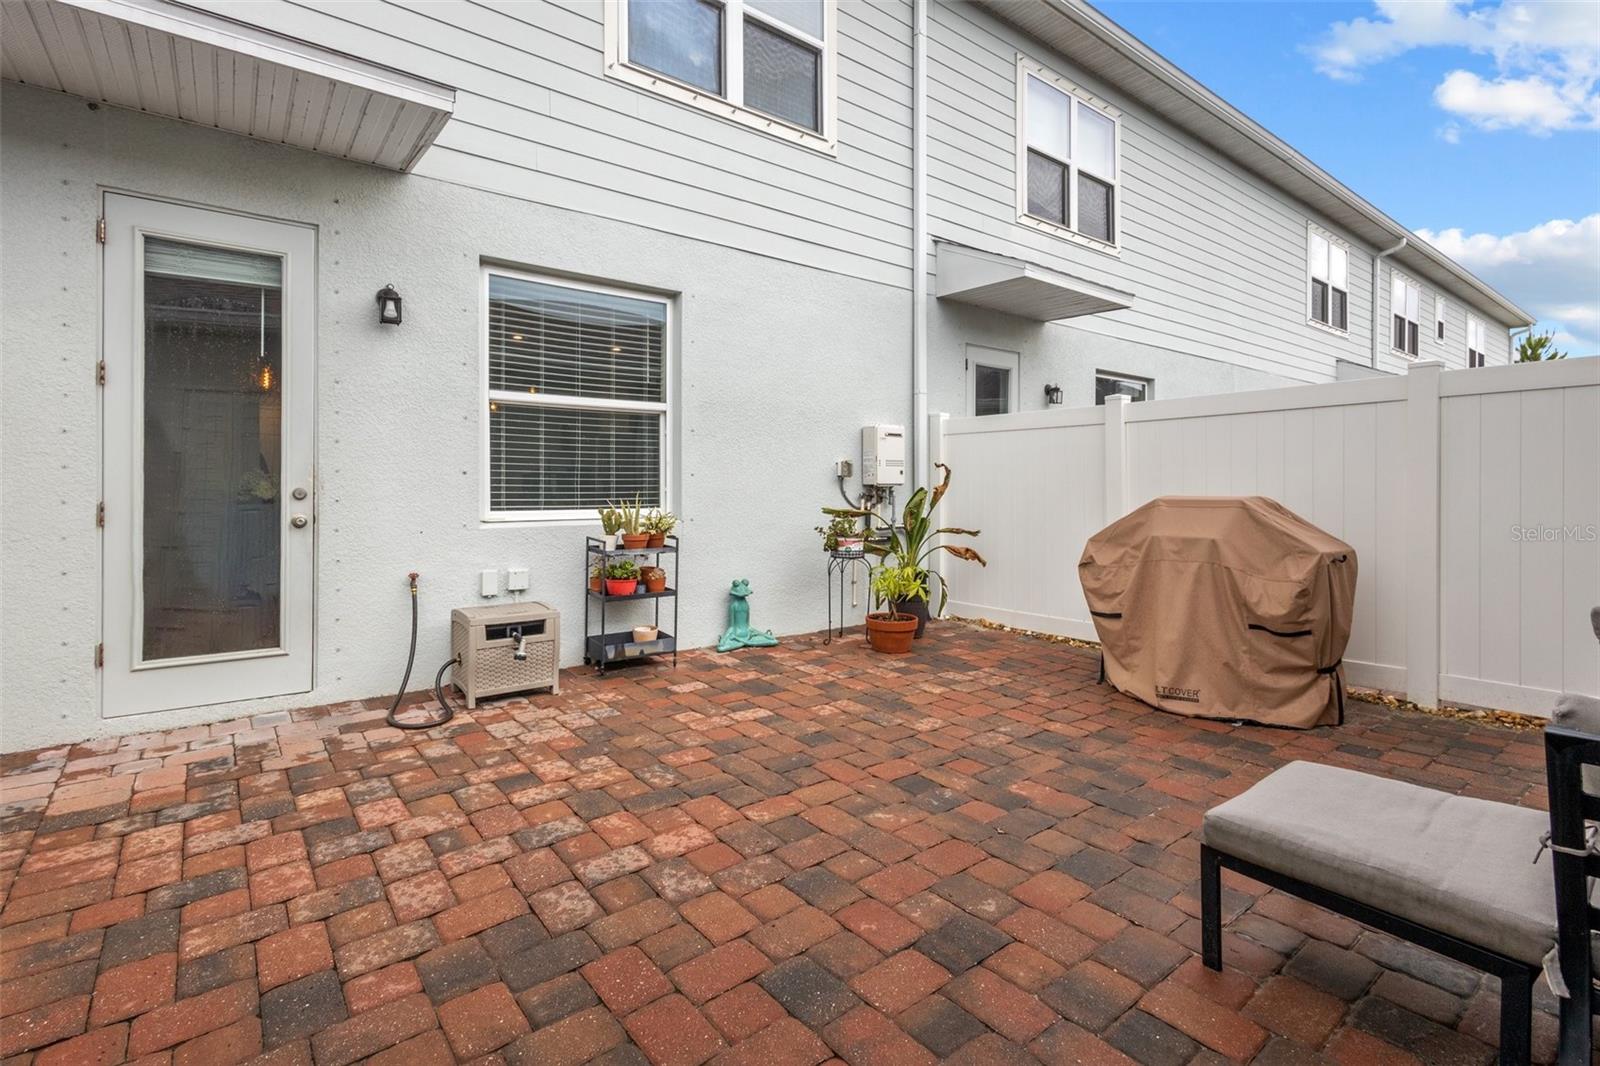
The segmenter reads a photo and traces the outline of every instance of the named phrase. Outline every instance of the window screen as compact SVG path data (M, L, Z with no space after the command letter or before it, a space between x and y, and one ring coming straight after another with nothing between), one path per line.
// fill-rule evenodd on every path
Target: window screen
M552 512L586 510L638 494L646 504L660 505L663 463L662 444L666 414L666 303L659 299L629 296L567 284L491 272L488 279L488 339L490 512Z
M748 18L744 23L744 80L745 102L750 107L814 130L820 127L819 99L820 55L816 50L772 30Z
M1023 113L1019 126L1026 169L1022 200L1025 214L1108 244L1117 242L1117 120L1042 75L1023 72Z
M722 12L718 5L702 0L649 0L628 5L628 52L631 61L674 79L719 95L723 94L722 71Z
M1031 150L1028 154L1027 198L1028 214L1065 226L1067 222L1066 183L1067 166Z

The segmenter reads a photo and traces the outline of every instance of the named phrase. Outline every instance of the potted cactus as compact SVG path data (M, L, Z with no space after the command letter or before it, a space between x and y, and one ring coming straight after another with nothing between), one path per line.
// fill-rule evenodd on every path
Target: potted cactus
M620 511L611 506L607 506L598 509L598 514L602 524L604 547L607 552L615 550L623 525L623 517Z
M627 501L611 505L621 516L620 537L623 547L630 550L644 548L649 540L649 534L644 525L644 517L640 499L637 495L631 503Z
M638 584L638 568L634 560L624 559L609 563L605 568L604 577L605 593L609 596L629 596L636 592Z
M665 546L665 539L676 526L677 518L669 511L656 510L651 512L643 521L643 528L648 535L647 548L657 548Z

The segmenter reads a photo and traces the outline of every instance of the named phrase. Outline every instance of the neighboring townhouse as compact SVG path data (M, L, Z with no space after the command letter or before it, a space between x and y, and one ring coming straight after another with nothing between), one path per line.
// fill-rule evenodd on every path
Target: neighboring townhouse
M708 644L723 627L728 581L749 578L755 622L784 634L818 629L824 618L823 570L811 528L842 487L835 460L858 460L864 424L903 425L912 482L925 470L925 416L1089 405L1111 394L1172 397L1402 371L1416 357L1458 366L1503 362L1527 315L1086 6L1067 0L486 0L482 2L231 0L30 0L0 5L0 298L4 298L0 698L5 750L104 732L123 732L369 696L395 688L409 630L406 572L422 572L422 664L445 658L450 607L538 598L564 613L563 663L582 659L586 544L597 503L638 494L683 516L682 645ZM527 590L506 588L511 569L528 570Z

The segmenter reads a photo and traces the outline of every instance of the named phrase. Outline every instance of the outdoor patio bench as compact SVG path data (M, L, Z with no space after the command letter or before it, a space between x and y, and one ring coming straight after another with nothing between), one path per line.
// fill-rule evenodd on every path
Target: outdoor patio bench
M1305 762L1290 763L1204 816L1201 858L1202 954L1206 967L1221 970L1221 870L1225 868L1496 976L1501 982L1500 1063L1526 1064L1531 1054L1532 983L1560 943L1557 991L1563 993L1560 1063L1590 1064L1593 975L1600 964L1589 949L1600 911L1590 905L1589 878L1600 876L1600 856L1584 820L1600 818L1600 797L1582 792L1583 768L1600 764L1600 735L1552 726L1546 733L1551 813L1452 794L1363 773ZM1553 845L1555 873L1543 853Z

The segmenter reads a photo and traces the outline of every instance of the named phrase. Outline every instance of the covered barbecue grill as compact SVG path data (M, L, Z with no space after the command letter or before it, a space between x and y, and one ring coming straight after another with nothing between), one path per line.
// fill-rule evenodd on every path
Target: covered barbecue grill
M1102 645L1105 677L1118 689L1160 709L1191 716L1232 719L1303 728L1343 721L1343 659L1350 631L1357 574L1355 550L1267 497L1165 497L1150 501L1089 539L1079 563L1079 577Z

